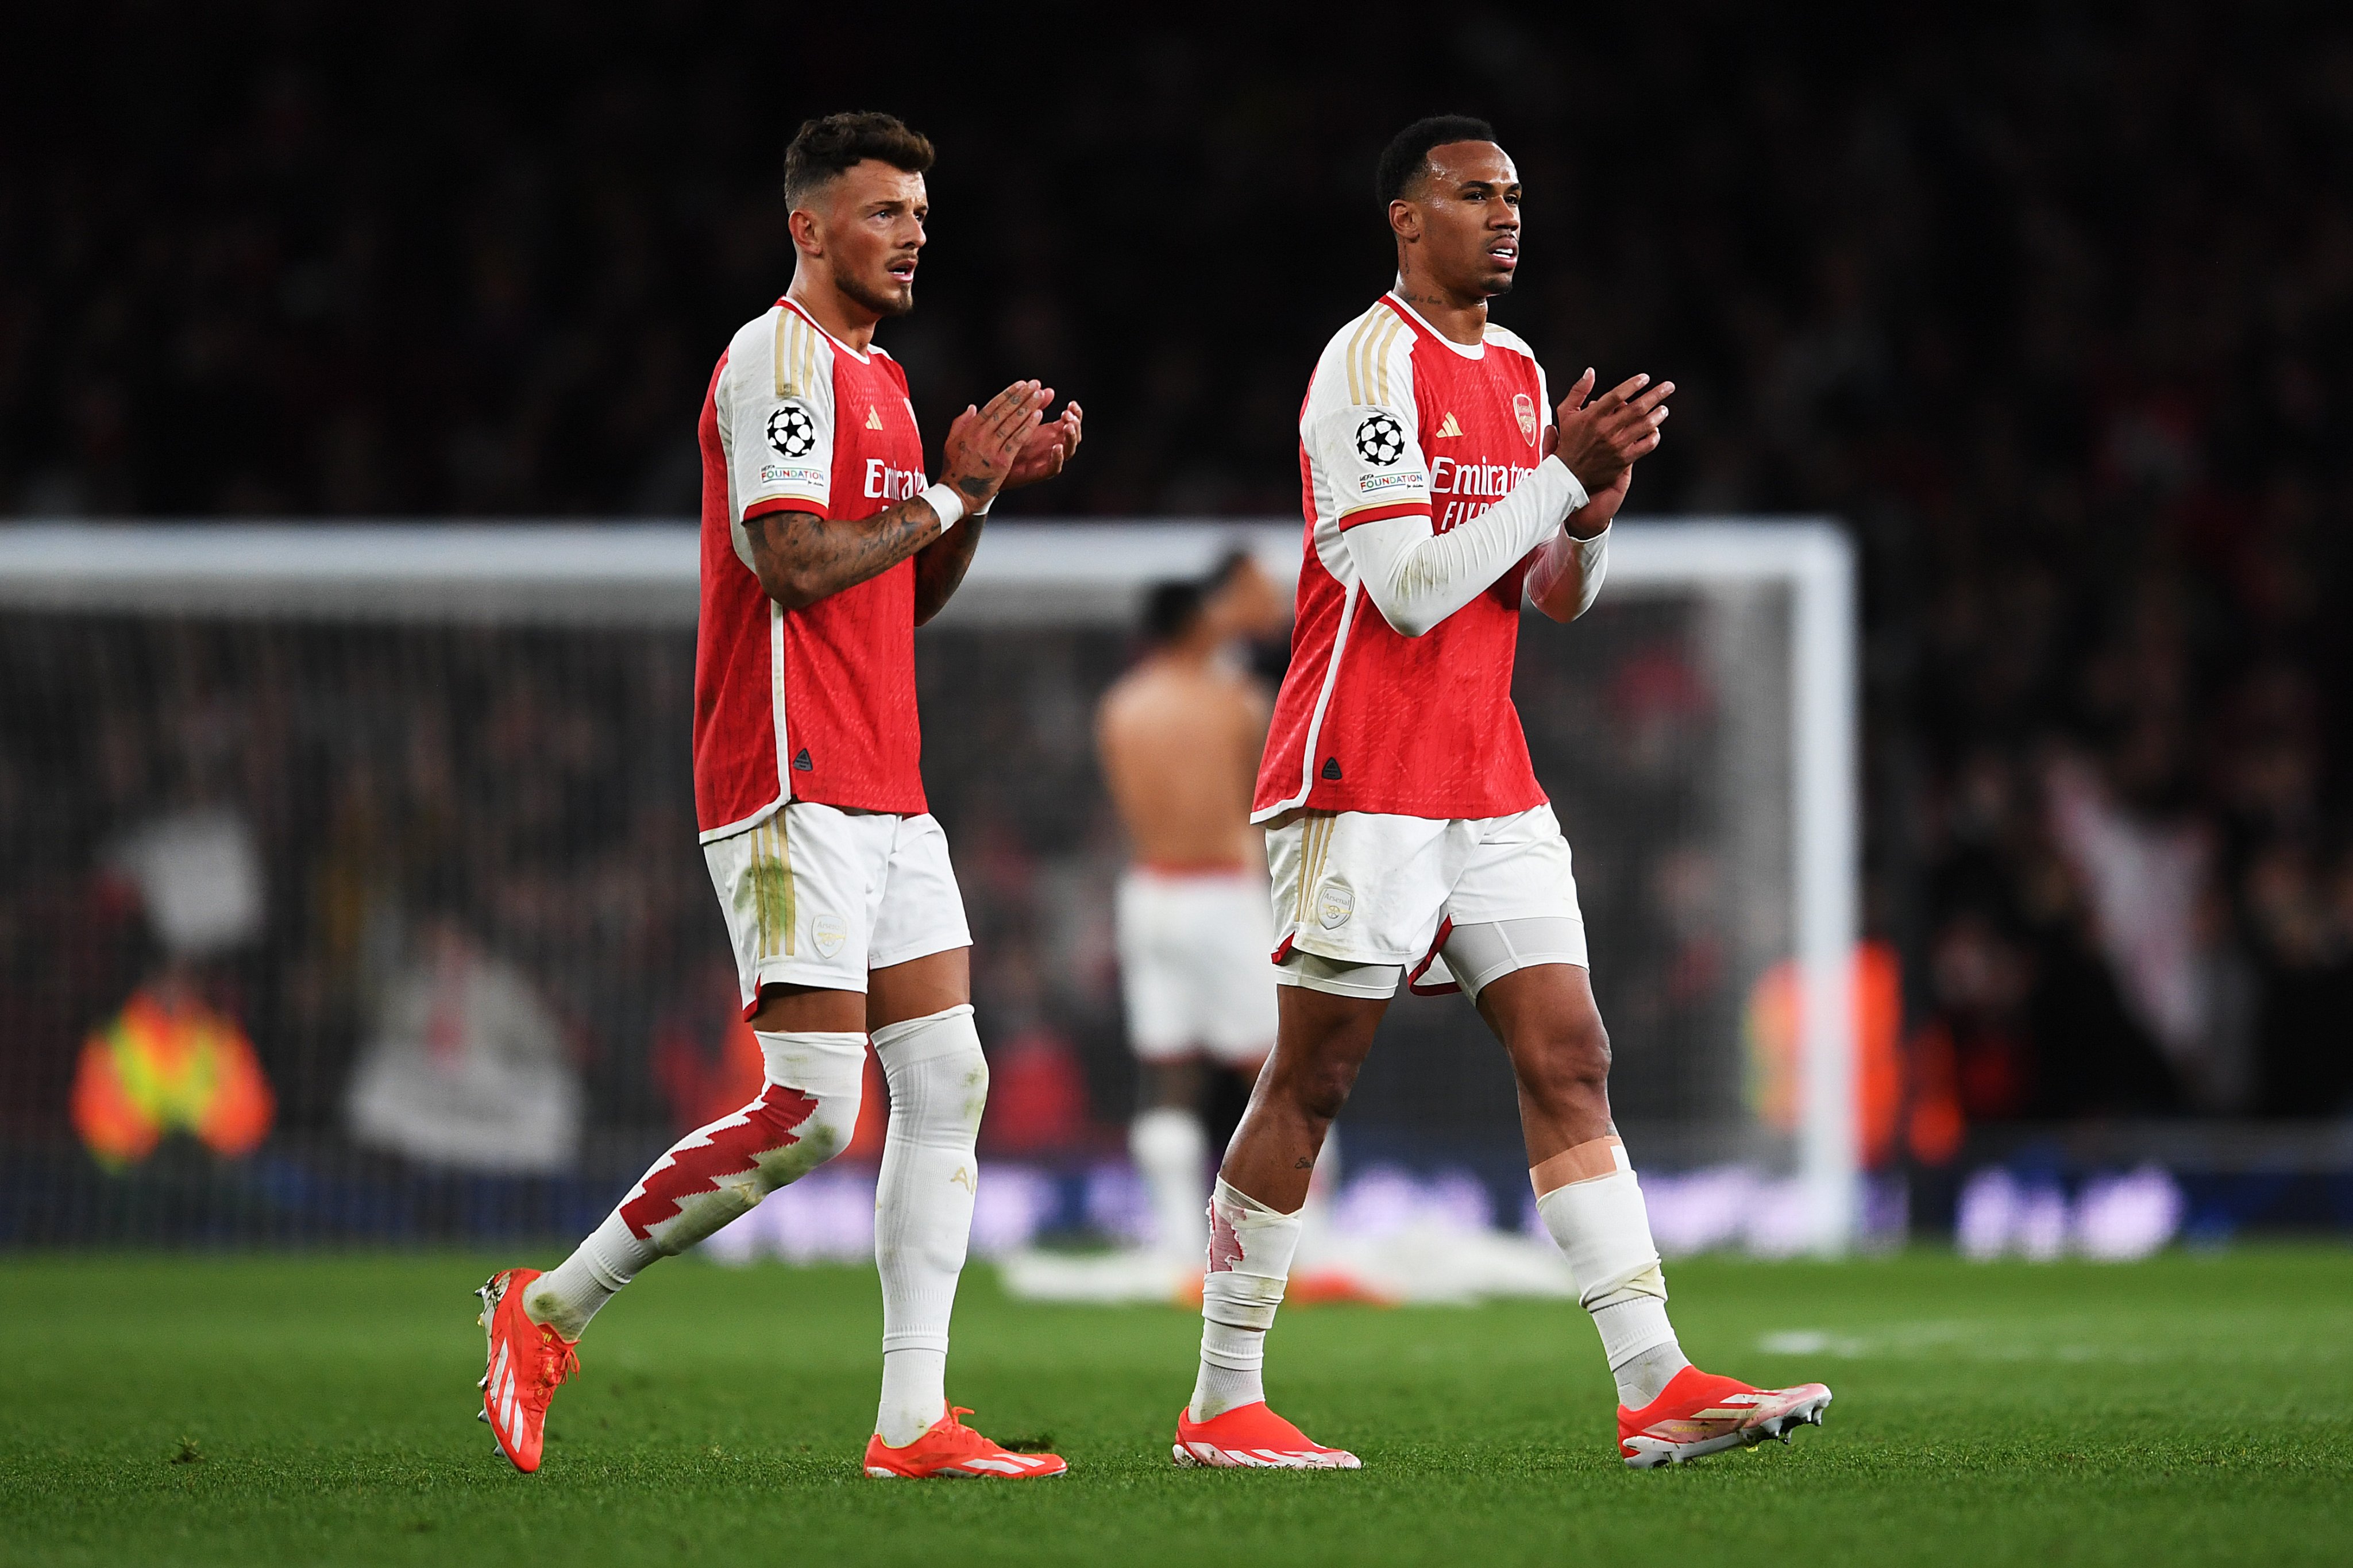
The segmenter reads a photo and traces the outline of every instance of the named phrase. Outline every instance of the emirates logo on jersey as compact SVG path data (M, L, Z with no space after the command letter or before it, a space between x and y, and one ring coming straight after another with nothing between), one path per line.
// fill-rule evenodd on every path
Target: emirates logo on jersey
M1536 403L1527 393L1514 395L1514 414L1525 438L1532 447L1536 442L1540 426Z
M871 458L866 460L864 495L869 499L892 500L908 499L921 494L925 487L924 476L918 470L892 468L883 458Z

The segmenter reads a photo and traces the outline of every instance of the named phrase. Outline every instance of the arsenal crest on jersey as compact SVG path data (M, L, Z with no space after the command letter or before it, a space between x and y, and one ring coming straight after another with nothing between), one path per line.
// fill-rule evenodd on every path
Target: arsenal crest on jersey
M1525 439L1532 446L1536 443L1539 428L1538 412L1534 399L1525 393L1514 395L1514 412Z

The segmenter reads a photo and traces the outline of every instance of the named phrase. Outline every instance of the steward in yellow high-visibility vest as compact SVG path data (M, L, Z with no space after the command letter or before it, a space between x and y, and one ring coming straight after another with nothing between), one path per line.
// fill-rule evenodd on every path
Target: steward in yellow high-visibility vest
M238 1025L191 997L164 995L142 988L116 1017L89 1036L81 1054L72 1097L72 1122L86 1146L102 1163L121 1169L146 1158L167 1131L190 1131L217 1153L236 1157L250 1152L266 1136L274 1117L274 1097L249 1041Z

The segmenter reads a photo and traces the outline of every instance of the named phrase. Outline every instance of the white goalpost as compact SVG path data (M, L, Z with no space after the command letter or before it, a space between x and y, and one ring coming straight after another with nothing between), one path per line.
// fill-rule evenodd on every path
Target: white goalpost
M1798 1207L1793 1245L1833 1254L1857 1237L1856 1051L1849 973L1858 929L1856 583L1852 547L1828 521L1709 519L1622 521L1613 535L1609 580L1591 622L1522 638L1523 704L1547 789L1566 772L1577 798L1595 801L1589 829L1565 809L1599 954L1630 953L1624 998L1608 1008L1629 1079L1636 1121L1659 1124L1656 1147L1696 1165L1712 1141L1767 1168ZM37 524L0 529L0 626L11 637L10 702L34 700L40 682L79 680L89 661L148 670L172 657L141 627L241 628L237 637L294 639L264 660L282 685L316 678L327 700L344 656L333 637L435 637L429 650L377 658L366 691L410 678L425 691L478 681L467 637L643 637L673 684L690 668L699 564L697 529L688 523ZM926 679L983 681L1028 693L987 712L924 696L931 768L947 771L977 742L958 726L1045 726L1018 742L1080 779L1090 764L1068 730L1115 665L1145 591L1157 580L1198 574L1227 551L1245 547L1283 584L1300 569L1298 523L1155 521L992 525L963 590L919 641L957 650L927 665ZM1799 996L1794 1121L1767 1133L1743 1098L1742 990L1771 963L1794 965ZM1068 845L1030 846L1043 886L1101 889L1100 853L1073 825ZM1039 1005L1070 1036L1100 1025L1099 1003L1057 998L1050 980ZM1062 917L1041 906L1021 927L1038 951L1092 952L1088 934L1039 933ZM235 694L256 656L215 654L213 688ZM1466 1111L1456 1133L1472 1158L1504 1136ZM625 748L683 748L671 713ZM1041 817L1039 803L989 796L991 821ZM0 828L0 876L36 851ZM535 653L561 678L575 643ZM0 986L42 984L10 960ZM958 782L934 773L935 795L954 798ZM330 1121L332 1096L321 1090L312 1111ZM609 679L634 679L624 657Z

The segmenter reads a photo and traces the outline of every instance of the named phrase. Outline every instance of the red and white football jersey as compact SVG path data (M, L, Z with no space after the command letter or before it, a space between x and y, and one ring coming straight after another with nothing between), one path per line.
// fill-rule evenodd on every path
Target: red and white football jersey
M1391 293L1334 336L1318 362L1301 415L1301 462L1306 535L1290 665L1278 698L1253 800L1253 821L1298 807L1453 819L1504 816L1545 803L1510 692L1527 559L1419 638L1393 629L1364 591L1344 533L1363 523L1408 514L1427 515L1443 534L1499 501L1542 461L1544 429L1552 422L1545 375L1525 342L1492 324L1478 348L1452 343Z
M705 843L756 824L789 798L904 816L924 812L913 658L913 561L798 610L786 610L768 599L751 567L744 520L776 510L799 510L843 521L872 516L926 488L921 440L902 370L878 347L864 354L830 337L791 300L784 300L738 331L714 372L699 424L703 468L700 616L694 721L694 773L700 836Z

